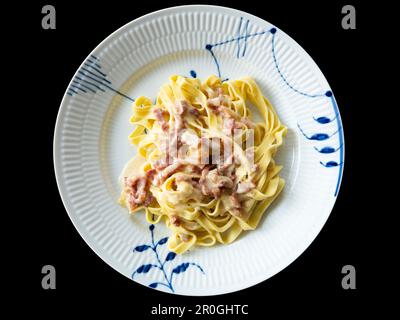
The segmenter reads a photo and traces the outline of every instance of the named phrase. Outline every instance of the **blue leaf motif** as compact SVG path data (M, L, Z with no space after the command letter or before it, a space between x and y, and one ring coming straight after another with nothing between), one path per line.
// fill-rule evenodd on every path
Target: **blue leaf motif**
M136 271L136 273L146 273L155 265L149 264L145 265L143 265L139 267Z
M168 252L163 262L161 261L160 256L158 251L159 245L163 245L167 243L168 237L161 238L159 241L155 240L154 233L155 227L152 223L149 228L151 235L151 244L147 245L147 244L140 245L134 248L133 252L138 251L136 252L148 251L152 252L155 256L156 262L155 264L144 264L137 268L131 276L133 280L136 274L145 274L149 272L152 268L158 269L159 272L161 272L164 278L164 281L151 282L148 286L154 289L163 286L169 289L170 291L175 292L173 285L173 275L178 274L185 272L187 268L191 265L196 267L204 274L205 274L202 268L197 263L191 262L182 263L177 266L171 270L168 277L165 267L166 262L174 260L177 256L177 253L166 251Z
M167 237L160 239L157 244L157 245L161 245L165 244L168 240L168 237Z
M330 161L326 163L326 166L330 167L334 166L338 166L338 163L334 161Z
M134 99L126 95L113 87L111 81L107 79L107 75L105 72L101 71L102 67L99 58L93 55L90 55L79 69L74 77L70 86L67 91L67 94L71 96L77 95L79 92L84 93L92 92L94 94L98 91L105 92L107 89L112 91L133 102Z
M327 146L325 147L324 147L320 149L319 149L315 147L313 148L320 153L326 154L333 153L337 151L337 149Z
M313 140L322 141L328 139L330 136L328 134L322 133L317 133L315 134L310 137L308 137L309 140Z
M272 58L277 72L284 84L290 89L296 93L309 98L328 98L333 108L334 114L330 115L312 116L313 120L321 125L324 125L336 122L338 126L337 131L331 134L321 133L314 133L306 134L298 124L299 129L307 140L322 141L330 139L333 135L338 134L340 146L335 149L331 147L324 147L320 149L315 148L316 151L322 154L332 154L339 151L339 162L331 161L324 163L320 163L325 167L340 167L334 195L337 196L343 170L344 156L342 145L344 141L343 137L342 126L338 108L336 101L331 90L323 92L310 93L300 90L291 84L282 71L283 70L280 66L276 43L279 41L279 30L274 27L264 30L260 30L251 34L248 29L250 21L241 17L237 21L237 25L236 34L224 40L213 43L206 43L205 48L215 65L218 77L222 79L221 69L222 69L217 52L217 48L235 43L237 47L232 51L236 53L236 58L244 57L249 39L261 36L270 36ZM221 81L223 82L227 80L227 79ZM192 72L189 73L193 76Z
M342 164L340 163L338 163L334 161L330 161L326 163L320 162L320 164L327 168L334 167L336 167Z
M172 270L172 273L174 273L178 274L187 271L185 270L189 267L189 263L183 263L179 265Z
M338 132L339 131L337 131L330 135L325 133L316 133L310 136L307 135L302 129L299 124L297 124L299 129L305 138L309 140L314 140L321 141L326 140L330 138L335 134Z
M331 119L323 116L316 118L313 119L316 121L321 124L326 124L331 122Z
M171 261L176 257L176 253L173 252L169 252L167 256L166 257L165 261Z
M150 246L146 245L140 245L136 247L135 246L134 251L141 252L142 252L150 248Z

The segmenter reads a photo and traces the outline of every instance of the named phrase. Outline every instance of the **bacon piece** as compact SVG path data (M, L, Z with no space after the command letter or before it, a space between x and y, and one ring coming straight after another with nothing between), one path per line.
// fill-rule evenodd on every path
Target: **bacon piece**
M174 113L181 115L187 110L191 107L189 103L185 100L177 100L173 106Z
M179 136L179 130L183 128L185 126L184 124L184 120L182 116L186 110L187 110L192 106L185 100L178 100L172 105L172 109L174 114L175 122L175 134Z
M182 241L187 242L190 240L190 236L186 234L180 234L180 237Z
M219 174L217 169L212 169L214 170L209 171L209 167L207 167L202 170L202 175L199 182L201 189L202 193L207 196L212 196L218 198L221 194L223 188L233 188L233 181L229 178L225 176Z
M222 162L220 162L217 164L217 168L220 175L223 175L229 178L233 181L235 178L235 172L236 168L235 163L235 159L234 154L230 154L225 160L225 154L222 160Z
M175 115L175 134L178 135L179 135L179 129L180 131L183 127L184 129L184 122L183 118L179 115Z
M150 193L149 192L143 204L144 207L149 207L152 202L155 199L154 196Z
M164 115L165 115L168 113L160 108L157 108L153 110L154 113L157 121L159 122L163 131L167 131L169 127L168 124L168 123L165 119Z
M220 97L214 97L216 98L211 98L207 99L207 105L210 107L215 107L212 109L218 110L218 108L215 108L221 106L221 101Z
M179 169L182 165L183 164L179 162L175 162L167 167L158 174L153 181L156 185L160 185L162 183L170 176L179 170Z
M145 172L145 174L146 178L151 181L152 179L153 181L155 174L156 176L157 171L156 173L156 169L151 169Z
M235 127L235 119L231 117L230 117L223 119L223 131L226 135L231 136Z
M135 209L142 205L148 206L153 200L151 193L149 191L149 183L148 176L136 176L129 178L125 177L125 191L127 194L127 199L131 210Z
M167 156L163 156L163 157L153 162L153 167L158 171L165 169L168 165L168 158Z
M242 117L240 120L236 120L234 124L234 129L247 128L253 129L255 126L255 125L251 120L247 119L246 119Z
M174 226L179 227L181 223L181 222L178 216L174 214L175 215L171 215L170 217L170 221Z
M189 113L192 115L196 117L200 116L200 114L199 110L194 107L193 107L189 109Z
M229 102L227 98L224 96L222 88L217 88L216 92L212 93L207 101L207 105L212 108L217 110L214 111L219 111L218 108L223 105L228 103Z
M189 166L191 173L199 174L201 175L202 170L204 166L205 165L190 165L190 168Z
M234 118L236 120L235 118L237 118L237 114L232 110L224 106L220 106L218 109L218 111L223 117L228 118Z

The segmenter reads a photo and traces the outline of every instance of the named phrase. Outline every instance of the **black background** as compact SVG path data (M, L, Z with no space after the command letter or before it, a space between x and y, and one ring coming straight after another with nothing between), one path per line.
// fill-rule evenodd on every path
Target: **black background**
M104 263L85 243L73 226L62 204L54 177L52 147L55 122L60 103L69 82L83 60L108 35L133 19L155 10L186 3L169 1L117 1L107 2L33 1L18 8L23 17L12 33L18 36L11 44L21 49L22 55L15 56L28 76L15 82L24 85L28 91L22 104L24 111L20 114L25 131L22 135L24 159L14 160L18 166L25 164L28 156L30 169L28 180L15 203L21 210L18 217L26 236L18 247L16 256L24 261L16 264L23 267L14 276L23 282L15 286L17 296L25 305L15 311L40 312L44 315L56 315L53 311L75 313L78 306L84 306L92 312L114 312L127 311L132 319L151 318L150 308L160 303L165 306L172 305L215 304L249 304L250 319L256 319L259 312L266 317L275 312L282 316L292 314L349 315L373 308L372 298L377 278L374 274L372 254L378 250L370 232L370 219L375 212L374 196L367 192L370 166L364 159L363 136L375 106L366 93L371 87L372 60L371 39L377 39L379 31L373 21L374 7L366 3L334 1L328 2L244 1L236 3L229 1L216 1L209 4L233 7L264 18L294 38L314 59L328 80L338 102L343 122L346 147L344 175L337 202L324 228L309 248L291 265L270 279L251 288L227 295L208 297L188 297L165 294L144 287L129 280ZM47 264L55 265L57 273L57 290L43 290L41 286L41 267ZM42 30L41 25L41 7L46 4L55 5L57 16L57 30ZM341 26L341 8L346 4L354 4L357 14L357 30L343 30ZM341 286L341 268L347 264L354 265L357 271L357 290L343 290ZM316 306L323 307L323 311L316 311ZM241 317L228 317L235 320Z

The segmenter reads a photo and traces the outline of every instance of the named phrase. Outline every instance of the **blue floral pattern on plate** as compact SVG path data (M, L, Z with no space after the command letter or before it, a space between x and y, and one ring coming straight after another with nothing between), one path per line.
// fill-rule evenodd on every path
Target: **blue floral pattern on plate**
M339 151L338 161L333 160L326 162L320 161L320 164L326 168L338 167L339 169L337 181L334 196L337 196L342 176L344 161L344 141L342 125L337 104L331 90L321 93L310 93L304 92L298 89L291 84L284 75L278 61L276 53L276 37L278 29L274 27L260 32L252 33L248 33L249 25L249 19L244 24L242 16L238 22L236 36L213 44L206 44L205 48L210 54L214 62L218 76L222 79L221 64L216 54L215 49L223 45L236 44L236 59L244 57L248 46L249 39L267 35L271 37L272 56L275 67L281 79L289 89L301 95L312 99L316 98L321 99L329 99L333 109L335 116L331 118L323 116L313 117L316 122L323 125L336 121L337 125L337 130L331 134L321 133L306 134L298 123L298 127L301 133L307 140L322 141L327 140L338 133L339 145L335 147L329 146L325 146L321 148L313 147L319 154L332 154Z
M165 245L168 241L168 237L164 237L157 241L154 238L154 233L155 227L152 223L149 227L151 235L151 244L143 244L136 246L132 251L142 253L148 251L152 252L155 259L155 263L144 264L136 268L132 275L133 280L137 274L146 274L152 269L157 269L162 273L163 279L162 281L157 281L151 282L148 286L152 288L156 288L159 286L163 286L169 289L170 291L175 292L173 285L174 276L182 274L188 270L188 268L192 266L198 269L201 273L205 274L204 270L199 264L192 262L181 262L172 268L171 272L167 272L166 267L167 263L170 264L177 257L176 253L169 251L163 260L163 262L158 251L159 246Z

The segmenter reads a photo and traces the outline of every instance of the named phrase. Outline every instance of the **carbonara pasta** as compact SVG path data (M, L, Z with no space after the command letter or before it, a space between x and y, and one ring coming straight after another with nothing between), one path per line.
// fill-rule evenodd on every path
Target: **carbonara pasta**
M262 94L254 79L247 77L242 79L223 82L217 76L211 76L203 83L198 79L174 75L169 78L170 82L162 86L155 103L143 96L136 99L133 106L133 114L130 120L135 127L129 138L132 143L137 146L138 153L125 167L121 175L122 191L119 202L133 213L144 208L148 222L157 223L163 220L172 232L168 242L169 250L178 253L182 253L195 246L211 246L217 243L227 244L232 242L245 230L252 230L256 228L267 208L281 192L284 186L284 180L278 175L282 167L275 164L273 157L282 142L287 130L281 123L271 104ZM253 122L249 104L256 106L263 120L259 122Z

